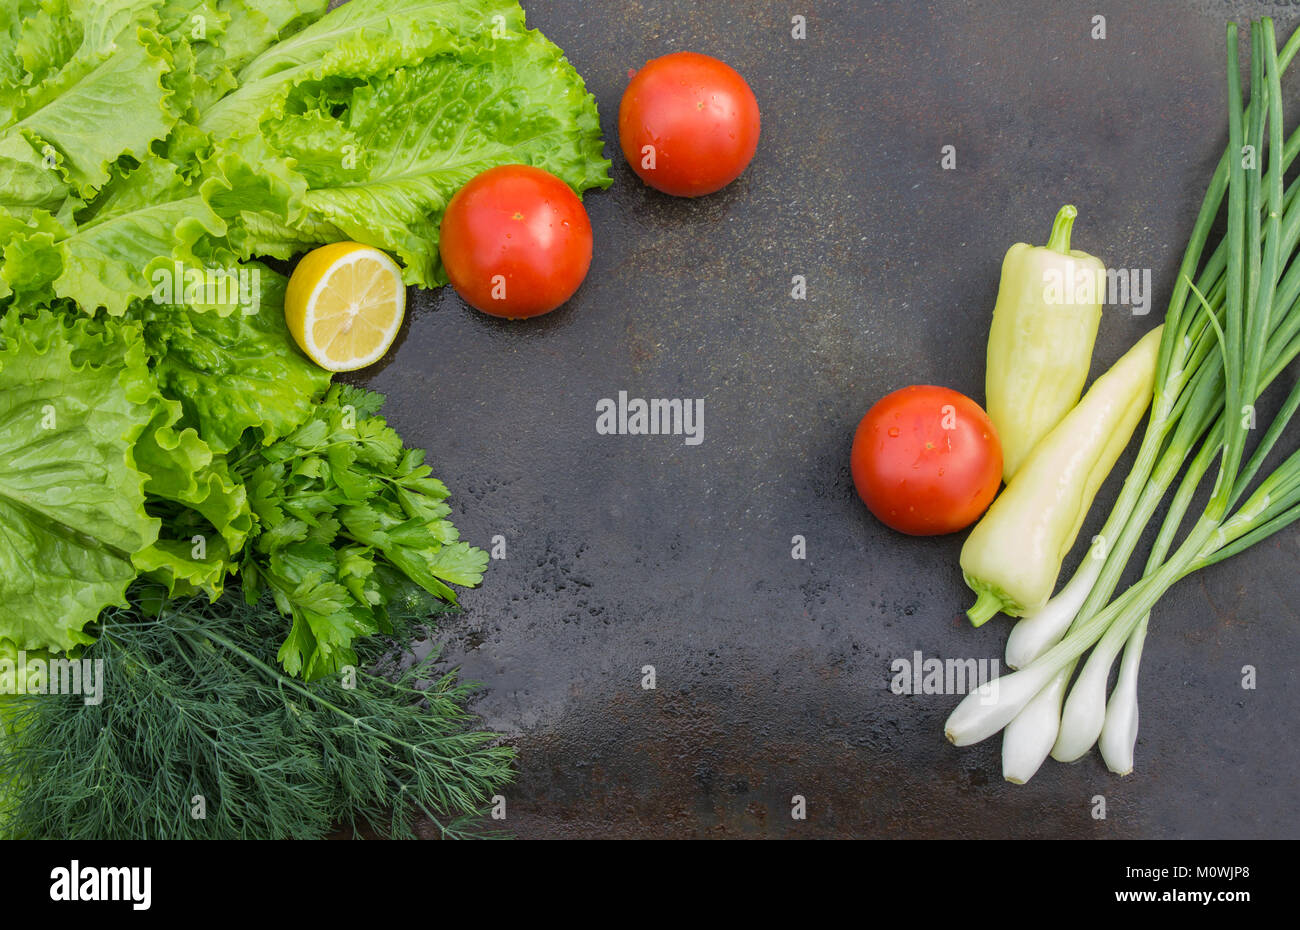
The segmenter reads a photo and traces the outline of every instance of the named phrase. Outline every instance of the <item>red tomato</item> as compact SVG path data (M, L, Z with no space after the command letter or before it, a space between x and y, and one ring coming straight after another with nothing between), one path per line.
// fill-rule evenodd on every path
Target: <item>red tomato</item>
M692 52L678 52L654 59L633 76L622 99L619 114L619 134L622 153L639 176L650 186L671 195L694 197L715 192L738 178L753 158L760 133L760 113L753 92L740 74L718 59Z
M858 426L851 450L851 471L858 494L877 518L892 528L911 535L935 535L955 532L973 523L988 507L998 490L1002 469L1002 450L994 426L983 409L967 396L941 386L911 386L886 395L869 410Z
M563 181L543 170L524 165L505 165L482 172L452 196L441 224L440 253L452 286L471 305L490 315L515 319L536 316L558 308L573 295L587 274L594 250L591 224L581 201Z

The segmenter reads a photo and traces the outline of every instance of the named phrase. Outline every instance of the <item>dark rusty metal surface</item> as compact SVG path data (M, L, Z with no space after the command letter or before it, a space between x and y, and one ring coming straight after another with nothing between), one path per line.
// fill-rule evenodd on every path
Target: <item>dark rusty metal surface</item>
M1116 266L1153 269L1155 296L1148 317L1108 307L1096 348L1096 374L1162 316L1182 247L1225 138L1223 22L1273 12L1285 37L1298 17L1279 3L1050 2L737 2L533 0L529 19L566 50L599 100L614 186L586 197L598 241L590 278L568 307L532 323L499 323L469 309L449 290L416 294L408 328L390 363L362 380L389 395L388 416L452 488L456 522L477 545L504 535L508 551L442 632L447 660L486 685L474 709L519 748L519 779L509 792L507 828L520 837L1251 837L1300 835L1295 716L1299 535L1293 530L1177 586L1156 609L1146 647L1136 774L1116 779L1093 754L1073 766L1048 762L1028 787L1001 781L999 739L958 751L941 738L955 696L897 696L889 690L891 660L909 656L1000 658L1008 625L1003 617L975 631L959 616L970 600L956 564L961 538L913 539L889 532L855 498L846 461L855 422L883 393L910 383L943 383L982 400L983 348L1003 251L1016 240L1044 241L1059 204L1078 204L1075 244ZM722 193L694 202L646 190L618 155L615 114L629 67L680 48L712 53L734 65L754 87L765 119L759 152L747 175ZM705 398L705 441L596 435L596 401L623 391L635 396ZM807 301L789 299L794 274L807 276ZM957 170L940 170L940 148L956 146ZM793 794L807 797L807 821L790 818ZM807 536L808 559L791 559L792 535ZM1245 664L1258 667L1259 690L1241 689ZM1096 12L1108 16L1104 41L1088 36ZM792 15L807 16L807 39L790 37ZM656 666L657 690L640 688L642 666ZM1098 500L1113 500L1127 457ZM1107 798L1106 820L1090 816L1097 794ZM1300 114L1300 88L1290 80L1286 98Z

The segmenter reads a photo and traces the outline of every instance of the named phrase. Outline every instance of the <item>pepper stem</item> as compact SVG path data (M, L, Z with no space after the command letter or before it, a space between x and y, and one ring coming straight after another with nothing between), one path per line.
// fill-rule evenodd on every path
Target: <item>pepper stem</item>
M977 601L966 613L974 627L979 627L999 612L1002 606L1002 598L989 589L985 588L979 591Z
M1062 254L1068 254L1070 249L1070 240L1073 223L1078 214L1077 207L1068 204L1061 207L1055 218L1050 237L1046 247Z

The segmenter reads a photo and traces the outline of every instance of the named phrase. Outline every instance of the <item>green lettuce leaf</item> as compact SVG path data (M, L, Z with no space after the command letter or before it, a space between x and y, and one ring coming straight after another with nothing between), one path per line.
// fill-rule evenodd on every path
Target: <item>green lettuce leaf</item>
M6 62L0 68L0 100L6 105L0 111L0 124L8 125L32 98L42 83L73 65L82 73L112 52L115 39L131 24L153 26L157 23L153 0L19 0L0 15L0 48Z
M258 429L264 443L272 443L291 433L311 415L314 405L329 387L330 375L305 357L293 341L284 322L283 301L286 278L261 265L251 264L237 270L257 289L257 303L232 312L200 312L183 307L141 302L131 313L145 322L145 334L156 357L155 376L164 395L179 400L185 409L185 424L195 427L215 453L230 452L248 429Z
M200 115L237 86L236 73L283 36L293 35L299 28L323 16L328 8L328 0L166 0L160 11L160 30L171 37L175 45L188 44L192 53L191 79L193 84L192 103L187 118L196 122Z
M301 192L281 158L271 158L254 143L246 143L239 152L214 152L209 138L189 122L235 87L234 72L271 46L279 35L290 35L325 12L327 0L273 0L254 9L244 0L45 0L20 24L0 22L0 44L8 34L16 55L8 72L0 75L0 215L0 249L23 237L22 223L56 214L67 232L54 243L28 238L11 260L39 262L41 279L54 284L42 291L29 285L38 276L30 266L0 268L0 294L23 293L22 307L35 307L55 296L74 296L89 311L102 306L119 315L130 300L148 293L148 276L173 259L190 264L232 264L242 247L242 231L230 229L224 220L246 209L287 218Z
M190 179L176 162L153 154L103 194L90 209L78 215L77 227L49 246L53 253L39 256L45 268L57 264L59 271L51 286L55 296L72 298L89 311L103 307L112 315L121 315L132 301L153 294L160 281L174 272L177 261L185 269L233 269L238 259L227 238L228 219L254 207L272 216L287 216L302 195L302 182L272 158L260 165L250 165L243 154L221 151L210 155L194 154L199 175ZM27 269L10 269L7 262L0 275L11 286ZM256 155L258 146L246 146L242 152Z
M365 79L420 60L439 52L468 46L476 37L496 32L520 32L524 26L523 11L515 0L351 0L300 31L274 45L248 63L237 75L238 89L220 100L203 115L199 127L217 138L230 138L251 132L267 115L275 113L296 84L332 76Z
M151 511L158 511L160 503L166 505L167 519L163 521L160 538L132 558L137 570L166 585L171 594L191 594L201 589L214 598L221 593L226 575L235 567L230 557L241 549L254 527L245 487L231 475L226 458L215 454L194 429L175 426L183 414L179 401L161 401L154 419L138 440L133 453L136 466L147 475L145 487Z
M133 446L154 416L157 395L150 378L144 342L138 325L103 328L86 318L69 321L48 312L27 319L11 312L0 321L0 550L0 639L18 648L47 648L64 651L92 639L81 631L108 604L124 604L124 590L137 574L130 558L156 541L160 522L145 512L144 474L134 465Z
M62 160L53 146L48 149L30 134L19 131L0 131L0 216L28 217L36 210L55 211L69 197L71 189L57 170Z
M13 0L0 6L0 125L8 122L6 115L21 97L21 91L26 75L22 62L17 53L17 46L21 39L23 23L35 17L39 7L38 0Z
M53 285L56 296L73 298L90 312L102 307L120 316L132 300L151 294L155 272L170 270L172 261L180 261L187 266L202 267L204 246L219 241L226 231L226 223L213 208L212 197L221 182L212 177L199 182L187 182L172 163L153 155L97 202L94 210L69 235L55 244L62 270Z
M0 260L0 299L16 293L29 298L43 296L61 272L62 263L54 243L66 237L66 228L46 211L37 210L25 221L0 211Z
M100 3L48 0L35 23L58 22L47 30L26 28L18 50L33 85L25 92L0 135L1 169L14 174L24 162L28 168L55 171L82 200L92 196L109 178L111 165L123 155L143 159L152 143L165 137L188 106L188 100L175 100L176 89L166 80L176 64L170 42L153 29L158 17L151 5L117 0ZM14 191L0 192L0 206L12 209L47 207L51 204L25 202ZM67 29L77 29L81 37L76 49L56 72L45 73L49 62L62 57L70 45ZM121 118L123 102L129 102L130 119ZM28 142L27 150L18 145L18 138Z

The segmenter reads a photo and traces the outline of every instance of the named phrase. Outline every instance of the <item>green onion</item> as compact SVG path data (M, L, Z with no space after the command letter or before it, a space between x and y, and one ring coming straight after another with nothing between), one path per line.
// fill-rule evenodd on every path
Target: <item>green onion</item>
M1104 723L1098 742L1100 752L1109 769L1119 775L1127 775L1132 771L1139 716L1137 696L1138 669L1148 626L1149 614L1142 620L1129 638L1121 663L1119 677L1106 709Z

